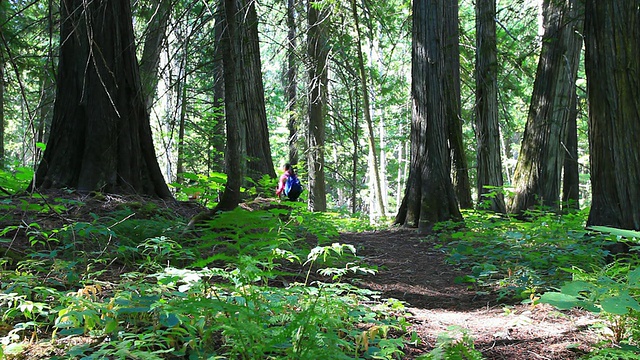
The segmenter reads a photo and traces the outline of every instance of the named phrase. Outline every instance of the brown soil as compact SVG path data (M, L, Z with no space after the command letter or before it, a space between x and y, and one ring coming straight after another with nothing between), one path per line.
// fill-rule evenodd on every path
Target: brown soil
M474 340L475 349L480 351L486 359L577 359L589 351L594 343L603 339L591 325L598 321L591 314L581 311L559 311L547 305L506 304L498 302L496 295L481 295L462 284L455 284L455 277L464 274L445 262L445 254L422 236L410 229L356 233L343 233L340 238L341 242L354 245L366 263L379 266L378 274L364 278L361 285L381 292L387 297L391 297L404 301L410 314L409 320L422 342L408 351L406 359L412 359L434 348L438 335L445 333L450 326L458 326L467 330Z

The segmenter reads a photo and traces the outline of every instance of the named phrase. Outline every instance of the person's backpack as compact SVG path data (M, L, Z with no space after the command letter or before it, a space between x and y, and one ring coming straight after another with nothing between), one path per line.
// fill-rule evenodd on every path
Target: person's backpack
M298 177L294 174L289 174L286 181L284 189L284 194L292 200L296 200L299 197L303 190L303 188Z

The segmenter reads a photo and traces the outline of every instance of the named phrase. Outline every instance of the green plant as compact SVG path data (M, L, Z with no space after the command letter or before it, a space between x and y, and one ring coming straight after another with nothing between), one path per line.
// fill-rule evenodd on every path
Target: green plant
M620 343L626 336L630 335L631 325L635 316L640 309L638 298L640 294L640 268L636 267L639 262L634 261L619 260L597 271L589 273L577 268L565 269L573 275L574 280L565 284L557 291L550 291L543 294L540 299L541 302L550 304L560 309L569 309L575 307L580 307L599 314L607 320L615 343ZM632 339L636 342L640 339Z
M640 348L632 346L626 346L624 345L618 348L606 348L598 349L580 358L580 359L585 360L634 360L640 358Z
M168 185L177 188L176 198L183 201L188 200L195 200L204 205L207 206L217 202L219 193L223 190L227 179L226 174L214 172L209 175L190 173L183 173L178 175L185 180L186 184L183 184L175 182Z
M18 167L12 172L6 171L0 168L0 187L11 194L3 194L8 195L16 194L20 192L25 190L33 178L34 173L32 168L28 167Z
M105 358L257 358L340 359L363 358L394 359L402 356L408 324L404 316L404 304L394 299L381 299L379 294L344 282L345 277L374 272L359 262L353 246L335 243L337 231L329 217L305 213L301 208L252 211L238 210L218 215L205 227L183 235L179 244L165 229L173 223L154 218L135 219L133 213L113 212L109 217L94 215L92 221L70 224L53 231L39 224L39 236L52 238L50 250L31 253L32 258L17 263L15 270L2 272L0 306L4 321L16 330L1 338L4 352L19 353L26 334L49 333L53 339L83 337L92 340L75 346L58 343L67 352L62 358L100 359ZM131 261L125 261L125 272L113 277L113 263L124 255L123 247L131 254ZM162 234L143 239L145 223ZM302 279L312 271L317 271L327 282ZM83 257L76 256L79 249L88 249ZM191 263L187 269L178 266Z
M452 326L447 329L447 332L439 334L436 343L435 349L429 352L428 354L418 357L418 359L425 360L480 360L484 359L482 355L474 346L474 340L466 329L458 326Z
M459 278L458 282L473 284L479 291L485 288L497 288L500 296L529 301L538 293L559 285L570 278L569 274L558 269L570 265L593 266L602 266L608 253L605 247L608 241L604 237L591 235L583 229L586 213L562 215L540 212L531 212L529 221L521 221L483 212L471 211L465 214L465 227L460 228L460 224L450 223L439 224L437 237L448 253L447 261L451 264L463 267L470 273Z

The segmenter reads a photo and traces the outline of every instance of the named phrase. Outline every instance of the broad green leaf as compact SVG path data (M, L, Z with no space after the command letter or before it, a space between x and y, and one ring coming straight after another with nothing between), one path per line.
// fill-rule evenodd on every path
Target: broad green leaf
M563 310L567 310L579 306L583 303L575 296L558 292L546 292L540 297L540 302L549 304L559 309Z
M594 290L594 285L590 283L583 281L574 281L566 284L561 288L561 292L565 294L577 297L582 292L588 291L590 292Z
M170 313L168 314L160 314L159 320L160 324L166 327L172 327L176 326L181 322L175 314Z
M617 296L613 296L602 299L601 304L603 310L611 314L624 315L628 314L629 309L640 310L640 304L632 297L626 293L622 293Z
M628 277L628 285L631 286L640 286L640 268L637 268L629 272Z
M118 325L118 321L114 319L109 319L105 325L104 333L111 333L117 329Z

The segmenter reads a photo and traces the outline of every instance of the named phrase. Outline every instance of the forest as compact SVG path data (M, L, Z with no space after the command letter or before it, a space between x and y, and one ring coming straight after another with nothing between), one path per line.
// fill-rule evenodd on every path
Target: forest
M0 0L0 359L640 359L640 141L640 0L616 1L580 0L346 0L201 0ZM290 199L279 192L294 171L304 187L299 199Z

